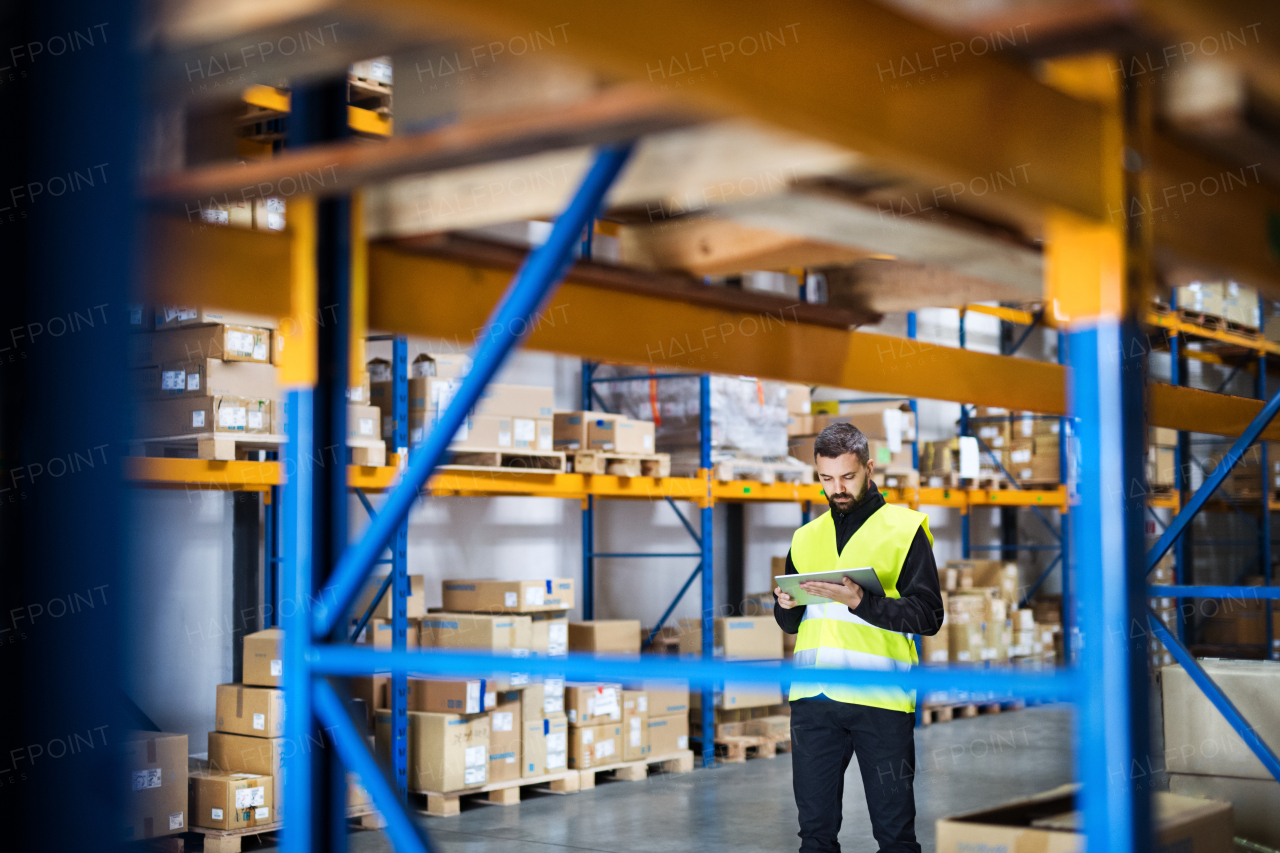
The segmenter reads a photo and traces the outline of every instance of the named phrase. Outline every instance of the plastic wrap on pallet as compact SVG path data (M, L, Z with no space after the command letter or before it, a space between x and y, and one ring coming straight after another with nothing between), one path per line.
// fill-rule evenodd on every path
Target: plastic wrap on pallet
M761 457L786 457L788 451L786 385L780 382L733 376L711 376L711 443L714 450L729 450ZM655 421L655 441L657 451L674 453L699 446L699 376L693 374L688 377L657 380L656 400L661 423L655 419L650 394L650 383L642 381L602 384L597 388L608 409L638 419Z

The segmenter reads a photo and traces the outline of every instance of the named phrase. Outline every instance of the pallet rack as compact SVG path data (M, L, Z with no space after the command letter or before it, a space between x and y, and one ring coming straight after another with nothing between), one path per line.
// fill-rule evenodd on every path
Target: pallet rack
M1080 703L1082 808L1089 849L1115 853L1148 847L1149 810L1145 795L1114 768L1128 768L1146 738L1146 687L1130 649L1103 639L1143 616L1142 597L1221 595L1223 587L1145 587L1145 573L1173 544L1246 448L1261 435L1280 407L1280 394L1261 407L1230 404L1249 421L1227 459L1188 500L1144 560L1139 515L1132 500L1113 501L1131 479L1141 482L1142 381L1106 355L1126 351L1138 336L1137 324L1120 309L1126 258L1143 262L1152 248L1106 217L1139 191L1120 171L1126 134L1141 149L1138 110L1124 110L1114 89L1096 108L1071 114L1098 144L1063 153L1061 172L1034 187L1036 200L1085 214L1048 214L1046 262L1065 316L1069 375L972 359L955 361L957 365L992 365L993 372L1056 377L1060 385L1022 408L1062 415L1068 388L1079 427L1081 470L1079 502L1071 528L1076 573L1073 586L1096 604L1079 613L1080 630L1088 637L1075 668L1050 675L916 670L908 673L831 672L830 682L926 689L962 685L1034 696L1070 698ZM340 466L318 472L302 463L339 430L350 317L323 329L290 375L289 436L285 459L294 475L282 483L278 467L212 469L208 463L183 468L206 487L217 487L216 478L259 476L252 489L279 489L283 543L280 595L315 600L315 608L285 619L290 697L289 737L314 736L317 725L329 727L343 764L358 772L385 817L396 848L421 851L428 847L348 719L345 707L324 676L388 669L465 673L477 666L476 656L404 651L402 637L391 652L352 649L335 641L334 630L369 569L390 542L445 449L448 438L513 344L512 321L531 317L568 264L570 248L624 162L628 147L605 147L546 245L532 253L493 315L493 323L476 350L475 371L426 443L413 454L360 543L346 548L345 520L337 508L357 478ZM342 196L291 208L291 250L304 260L292 298L313 307L317 293L349 307L350 199ZM338 768L317 752L289 762L288 811L312 817L284 828L284 849L292 852L329 847L342 806ZM1152 614L1146 621L1278 779L1280 763L1207 677L1179 641ZM706 660L679 663L610 661L607 667L614 678L670 677L712 681L731 675L726 665ZM876 387L901 382L893 391L943 398L961 370L948 368L933 377L871 378ZM1171 401L1191 401L1195 396L1166 390L1152 402L1152 420L1182 428L1198 416L1175 412ZM1036 97L1019 76L1011 81L1030 116L1028 126L1062 108L1061 101ZM760 114L784 122L794 105L764 85L757 96L742 94L743 103L761 104ZM316 86L315 93L295 92L292 105L299 127L335 93L335 86ZM871 23L861 31L911 41L915 33L904 25L889 27L861 6ZM574 677L598 674L602 662L573 657L553 667ZM794 377L837 386L852 384L808 364L794 369ZM881 141L878 150L906 149L926 161L940 156L898 136ZM147 463L151 483L179 483L179 467ZM189 282L211 283L226 267L194 265ZM216 283L211 291L254 306L254 294ZM1003 78L1005 72L975 64L975 86ZM986 394L991 400L1036 399L1035 389ZM857 114L840 118L849 127L877 127L876 116ZM582 38L587 50L610 46L609 36L590 32ZM710 501L715 490L709 479L698 479L698 498ZM972 154L961 138L954 141L958 163ZM1259 598L1276 599L1276 590L1249 588ZM876 343L869 335L860 345L873 357ZM1060 124L1046 119L1043 133L1052 135ZM409 294L390 285L382 298ZM899 126L922 128L926 123L904 119ZM902 110L930 109L924 99ZM1072 187L1083 174L1089 188ZM833 28L842 36L857 26ZM552 671L533 661L531 671ZM306 143L325 137L303 134Z

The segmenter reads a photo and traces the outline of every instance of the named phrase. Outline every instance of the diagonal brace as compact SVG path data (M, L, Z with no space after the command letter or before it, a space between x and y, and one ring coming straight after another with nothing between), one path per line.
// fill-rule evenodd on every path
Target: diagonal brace
M1280 760L1261 738L1230 700L1199 665L1193 656L1171 633L1155 612L1148 608L1148 621L1155 634L1192 679L1276 780L1280 782Z
M319 639L329 635L350 605L378 555L389 543L400 523L408 514L426 482L447 451L450 441L510 352L535 326L531 321L567 271L582 230L601 208L605 195L627 161L632 148L631 143L602 148L564 213L557 220L547 241L528 256L488 320L472 352L472 370L422 444L413 451L400 483L394 488L362 537L343 552L313 612L312 632Z
M1192 519L1203 507L1213 493L1226 478L1251 445L1271 422L1280 409L1280 391L1267 402L1267 403L1232 446L1226 455L1164 531L1157 542L1148 553L1144 573L1153 569L1183 532Z
M689 522L676 505L673 499L669 496L664 496L664 498L678 517L689 534L701 549L701 538L694 530Z
M642 647L647 648L652 644L653 640L661 631L664 625L693 582L699 575L704 565L700 561L664 613L643 643Z

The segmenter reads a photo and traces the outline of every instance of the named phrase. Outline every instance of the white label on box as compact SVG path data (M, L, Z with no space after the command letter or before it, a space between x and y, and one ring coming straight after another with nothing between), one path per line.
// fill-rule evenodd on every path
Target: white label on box
M564 751L554 752L548 751L546 762L546 769L551 770L564 767L566 763L566 754Z
M162 390L171 391L183 391L186 387L186 374L182 369L177 371L162 371Z
M563 655L567 654L567 623L563 622L552 623L548 628L548 655Z
M199 373L189 373L186 377L186 391L196 391L200 390L200 378Z
M935 650L930 653L929 658L929 662L946 662L948 659L948 652L945 650Z
M263 429L263 413L260 411L250 411L247 415L247 427L250 429Z
M654 448L654 437L647 433L642 437L643 449L648 452L652 452Z
M518 607L518 594L513 591L504 592L504 607Z
M1010 452L1010 459L1012 463L1030 463L1031 459L1031 449L1021 449L1019 450L1014 450Z
M1025 469L1020 469L1019 474L1019 479L1032 479L1033 469L1029 468L1023 468Z
M255 809L255 820L264 820L269 818L270 811L270 807L260 807Z
M192 411L192 427L205 427L205 410Z
M959 452L959 476L963 478L978 478L979 474L979 452L976 438L971 436L962 436L958 438Z
M512 672L509 679L511 687L520 686L524 686L530 684L530 673L518 673Z
M531 447L537 440L536 420L525 418L512 418L512 429L515 441L519 447Z
M358 431L361 436L372 436L374 431L374 420L371 418L358 418Z
M613 755L615 752L615 744L612 738L611 738L596 745L594 751L595 757L599 759Z
M632 747L640 747L642 739L641 719L637 717L630 718L629 745Z
M464 769L464 784L468 785L479 784L483 784L486 780L486 767L469 767Z
M132 790L142 790L152 788L159 788L162 784L162 771L158 768L136 771L132 772Z
M647 713L647 696L643 695L638 697L637 698L637 713Z
M957 661L969 661L971 656L969 651L961 651L957 653Z
M253 346L252 353L252 357L256 360L265 362L268 358L268 347L265 339L259 338Z
M219 408L218 413L218 427L225 429L238 429L242 430L246 427L247 421L247 411L245 407L231 406L224 405Z
M538 441L538 450L549 451L553 449L553 434L551 429L551 425L545 423L540 426Z
M465 714L480 713L483 709L481 704L482 700L480 689L481 685L479 681L476 681L467 683L466 709Z
M512 447L512 433L508 427L509 421L505 419L499 421L498 440L498 447Z
M594 708L591 712L593 716L610 716L617 720L620 710L620 705L618 699L618 690L614 687L603 687L598 689L594 697Z
M513 712L494 712L492 715L492 731L499 732L508 732L513 731Z
M544 686L545 696L563 698L564 681L563 676L551 676L549 675L544 678Z
M181 812L169 814L169 827L170 831L184 828L184 813Z
M539 585L526 587L524 591L524 602L526 606L544 606L545 594L542 585L538 584Z
M902 451L903 412L895 408L884 409L882 414L886 436L889 448L892 453L897 453Z
M688 749L688 737L685 735L681 735L677 737L677 745L678 749Z
M594 729L590 728L586 728L582 730L582 744L592 744L594 740Z
M264 786L256 786L256 787L236 789L235 794L235 804L237 809L245 809L264 805L265 801Z
M256 730L265 730L265 715L256 713L253 714L252 727Z
M219 821L223 819L223 810L218 808L211 808L211 819Z
M278 677L282 676L282 660L276 659L272 659L270 662L270 675L273 677Z
M567 749L567 734L563 732L548 733L546 737L547 743L547 748L549 753L553 752L564 753Z
M484 745L477 745L464 748L464 766L468 768L474 767L485 768L487 761L487 747Z
M352 402L363 402L364 397L363 394L363 386L353 386L348 389L348 399Z
M286 224L284 215L278 213L268 212L266 219L267 229L275 231L283 230Z
M239 355L256 356L255 347L257 336L251 333L231 330L227 332L226 340L228 352Z
M980 654L983 660L996 658L997 650L990 648L983 648Z
M1024 437L1031 437L1034 433L1034 418L1025 415L1021 420L1021 429Z
M229 224L229 211L214 209L205 209L201 211L201 219L207 223L224 225Z

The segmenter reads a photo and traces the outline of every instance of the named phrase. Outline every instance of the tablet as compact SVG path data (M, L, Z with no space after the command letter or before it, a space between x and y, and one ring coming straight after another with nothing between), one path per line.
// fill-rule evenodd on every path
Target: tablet
M830 603L830 599L809 594L800 588L800 582L817 581L831 583L843 583L842 579L847 577L867 591L884 597L883 588L874 569L869 567L856 568L830 571L775 576L775 586L780 588L799 604L823 604Z

